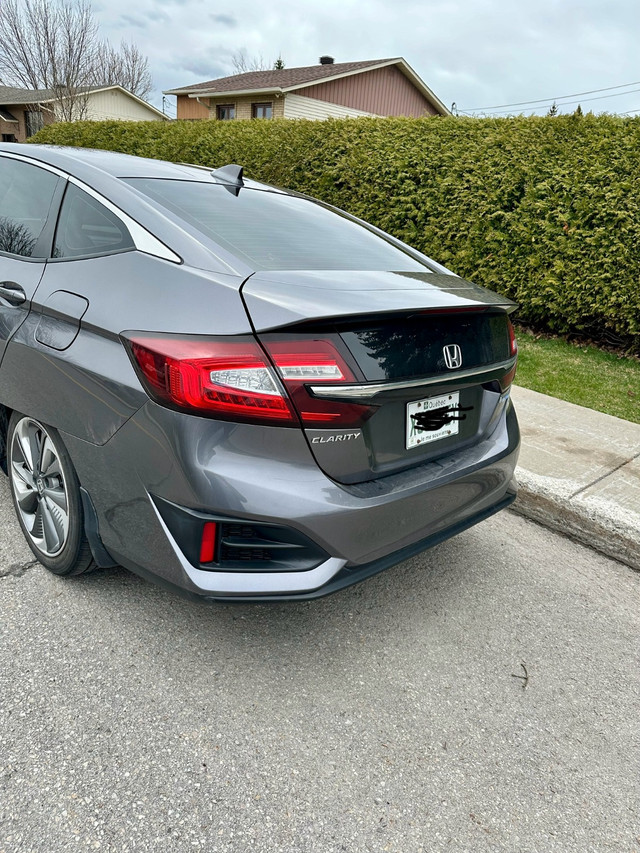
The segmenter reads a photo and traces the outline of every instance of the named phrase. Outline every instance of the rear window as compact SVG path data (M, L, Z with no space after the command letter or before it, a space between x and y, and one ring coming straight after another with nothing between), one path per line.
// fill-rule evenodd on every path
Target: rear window
M429 272L428 268L400 249L343 216L309 200L274 192L244 188L237 195L219 184L145 178L128 178L128 183L193 226L255 270L369 270Z

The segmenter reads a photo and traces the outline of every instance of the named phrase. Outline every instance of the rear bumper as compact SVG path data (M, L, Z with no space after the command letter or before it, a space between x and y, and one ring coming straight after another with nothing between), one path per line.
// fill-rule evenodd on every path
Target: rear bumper
M114 559L134 572L195 597L220 601L269 601L320 597L357 582L450 537L497 512L515 499L516 488L513 476L519 448L519 431L512 405L507 403L491 434L472 447L430 463L367 483L349 486L337 484L320 471L301 432L289 429L222 423L180 414L148 403L105 445L99 448L64 436L82 484L92 494L103 543ZM158 512L151 494L186 508L260 522L275 522L296 529L330 556L320 564L304 571L254 572L205 570L189 562Z
M301 593L258 595L219 595L205 596L208 600L220 602L245 602L262 603L284 601L309 600L324 597L347 587L361 582L452 537L509 506L516 499L516 491L509 492L502 500L493 506L439 532L377 560L361 566L345 566L326 583L317 589Z

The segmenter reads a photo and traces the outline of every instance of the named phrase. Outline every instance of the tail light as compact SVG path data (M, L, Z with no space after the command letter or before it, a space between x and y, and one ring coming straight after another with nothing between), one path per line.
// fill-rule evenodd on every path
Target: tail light
M374 413L376 407L320 399L311 395L306 386L310 384L337 384L361 381L361 376L357 377L348 362L348 356L340 352L332 340L312 338L283 338L267 335L261 337L261 341L270 356L304 426L322 428L345 428L358 426Z
M509 352L511 358L517 356L518 350L514 328L509 318L507 318L507 324L509 340ZM499 381L501 389L504 393L511 385L515 378L517 366L514 364L513 368L506 373Z
M159 403L187 412L228 420L286 426L298 425L301 419L304 426L347 428L361 422L375 410L368 406L339 403L313 398L306 388L306 384L353 382L357 377L330 340L292 339L263 340L268 356L253 337L209 338L139 333L122 335L145 389Z
M511 319L507 318L507 322L509 338L509 347L511 356L516 356L518 351L517 340L516 342L515 332Z
M153 399L165 405L189 412L229 420L290 426L299 423L274 370L258 343L253 338L215 339L134 333L123 337L145 388Z

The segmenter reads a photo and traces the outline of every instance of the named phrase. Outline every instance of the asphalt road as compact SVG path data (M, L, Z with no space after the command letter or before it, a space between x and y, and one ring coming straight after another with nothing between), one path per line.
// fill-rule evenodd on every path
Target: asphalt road
M558 851L640 851L640 759L639 574L507 512L421 556L334 597L309 604L257 606L193 605L119 570L63 581L34 566L11 515L4 477L0 494L0 853L61 853L65 851L285 851L289 853L492 851L551 853Z

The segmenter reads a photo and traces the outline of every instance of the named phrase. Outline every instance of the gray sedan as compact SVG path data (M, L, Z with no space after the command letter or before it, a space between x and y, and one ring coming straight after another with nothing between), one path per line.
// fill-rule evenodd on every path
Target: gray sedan
M359 581L490 516L514 500L519 431L509 394L516 363L516 345L509 316L515 304L459 277L395 238L322 202L244 179L240 166L206 169L92 150L0 144L0 462L8 475L18 520L34 554L47 569L61 576L119 564L182 592L210 600L315 598Z

